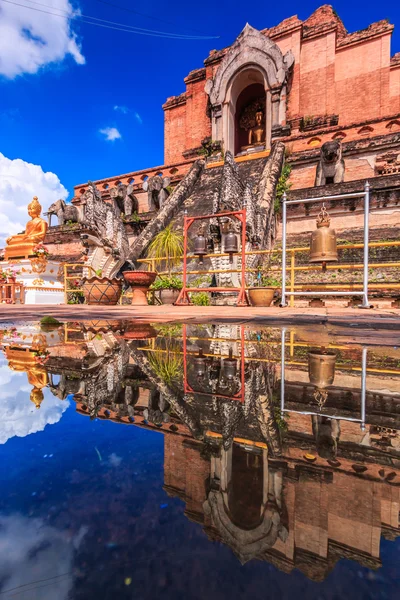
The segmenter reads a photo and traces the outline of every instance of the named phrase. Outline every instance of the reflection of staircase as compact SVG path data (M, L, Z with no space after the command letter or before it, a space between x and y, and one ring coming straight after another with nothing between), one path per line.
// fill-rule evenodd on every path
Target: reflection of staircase
M101 333L101 336L99 338L90 334L92 337L89 339L87 339L87 348L97 356L102 356L114 348L117 343L115 336L111 331L107 333Z

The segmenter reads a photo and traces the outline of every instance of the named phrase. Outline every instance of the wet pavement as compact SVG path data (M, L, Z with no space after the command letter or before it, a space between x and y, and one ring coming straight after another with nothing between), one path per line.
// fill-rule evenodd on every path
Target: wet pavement
M267 326L256 323L166 323L96 318L44 327L34 320L0 324L0 490L0 597L6 599L43 600L186 598L240 599L289 598L398 598L400 593L399 555L400 545L400 353L396 331L309 324Z

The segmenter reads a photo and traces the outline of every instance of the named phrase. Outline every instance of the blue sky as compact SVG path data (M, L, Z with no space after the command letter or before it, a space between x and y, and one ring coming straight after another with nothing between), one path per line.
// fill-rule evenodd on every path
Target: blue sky
M56 174L71 198L74 184L144 168L163 163L163 112L161 106L167 97L185 91L183 79L190 70L201 67L210 50L231 44L247 21L256 28L269 27L294 14L305 20L322 2L317 1L255 2L176 2L113 0L109 2L145 13L152 18L124 11L97 0L75 0L71 3L85 14L113 21L175 33L212 36L220 36L219 39L183 40L149 37L88 25L73 19L70 26L76 36L75 45L63 60L47 63L35 73L23 73L12 78L0 76L0 152L8 159L21 159ZM349 32L363 28L385 17L397 26L392 39L392 54L400 50L400 5L392 0L377 2L352 2L340 0L333 4ZM12 10L42 21L48 32L53 27L47 14L8 4L0 0L0 11ZM5 56L9 62L16 53L15 64L21 63L21 45L17 43L2 44L0 39L0 68ZM44 11L49 6L65 7L68 0L28 0L12 0ZM99 131L110 129L112 137L114 127L122 136L112 141ZM55 31L53 43L57 44L61 36ZM116 110L115 106L128 108Z

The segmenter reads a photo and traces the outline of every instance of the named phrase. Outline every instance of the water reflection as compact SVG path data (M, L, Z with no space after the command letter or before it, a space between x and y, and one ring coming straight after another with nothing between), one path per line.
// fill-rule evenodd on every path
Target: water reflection
M326 336L326 332L245 327L238 325L137 325L127 322L97 321L70 324L51 332L43 332L37 324L3 332L2 345L8 371L1 367L1 376L19 380L10 392L4 392L0 400L3 414L9 414L12 403L22 397L35 405L34 414L50 413L43 399L52 393L56 407L64 407L70 398L80 415L159 432L164 435L164 488L170 496L184 499L186 516L200 525L211 541L218 541L231 548L242 564L256 558L271 563L286 574L297 568L312 580L324 580L340 558L351 559L372 570L381 567L380 549L382 537L393 541L399 534L400 482L399 390L400 372L400 353L392 344L376 346L373 340ZM21 527L21 523L9 522L3 531ZM32 432L44 427L30 425ZM11 434L0 439L3 444Z

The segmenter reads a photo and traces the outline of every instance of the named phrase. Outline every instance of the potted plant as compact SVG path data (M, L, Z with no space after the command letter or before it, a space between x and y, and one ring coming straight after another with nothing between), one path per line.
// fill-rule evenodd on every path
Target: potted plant
M151 285L150 289L158 292L161 300L163 304L173 304L176 300L183 286L182 279L172 275L168 277L164 276L158 276L155 282Z
M281 287L280 281L274 277L263 274L260 269L257 274L257 286L248 288L248 295L251 305L259 307L269 307L273 300L275 291Z
M172 268L180 263L183 255L184 243L184 236L172 228L172 223L162 231L157 234L150 244L147 254L148 258L154 258L156 265L161 265L165 264L168 272L168 277L160 277L153 285L152 289L160 290L160 298L163 304L173 304L176 300L182 287L182 281L177 277L172 275Z
M82 287L84 296L87 304L94 305L94 304L111 305L116 305L118 302L122 292L122 281L116 278L112 279L102 276L102 271L97 269L96 275L88 278L83 278L82 283L83 283Z

